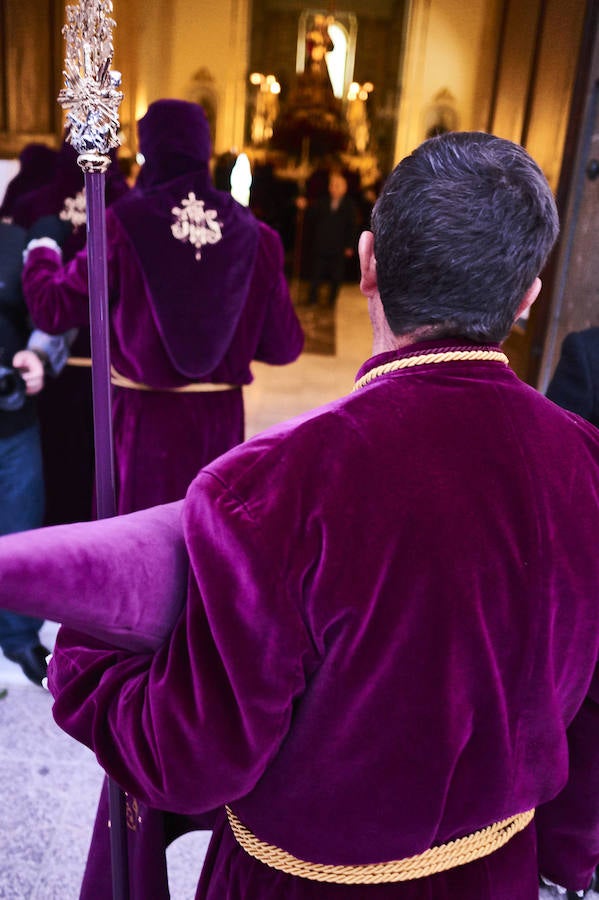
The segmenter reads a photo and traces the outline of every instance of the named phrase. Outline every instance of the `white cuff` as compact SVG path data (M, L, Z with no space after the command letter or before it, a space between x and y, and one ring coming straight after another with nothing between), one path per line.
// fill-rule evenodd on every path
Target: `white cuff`
M567 895L568 891L565 887L556 884L549 879L542 875L541 874L541 878L543 885L551 888L555 889L558 896L563 896ZM578 897L583 898L585 894L585 890L581 891L572 891L573 894Z
M58 255L62 263L62 250L56 241L50 237L42 237L33 239L30 241L23 252L23 263L25 264L31 250L40 247L45 247L54 251L55 251Z
M69 343L70 332L58 335L50 335L38 329L34 329L30 334L26 348L44 354L47 358L47 364L50 371L53 376L57 376L62 370L66 364L69 355L70 341ZM78 331L74 329L75 335Z

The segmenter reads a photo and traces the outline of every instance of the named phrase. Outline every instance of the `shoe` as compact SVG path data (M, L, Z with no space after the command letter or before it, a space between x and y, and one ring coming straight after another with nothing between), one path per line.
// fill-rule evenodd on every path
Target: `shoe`
M16 651L3 653L6 658L18 664L27 678L36 685L41 686L43 681L47 676L47 666L46 657L50 656L50 651L40 644L36 644Z

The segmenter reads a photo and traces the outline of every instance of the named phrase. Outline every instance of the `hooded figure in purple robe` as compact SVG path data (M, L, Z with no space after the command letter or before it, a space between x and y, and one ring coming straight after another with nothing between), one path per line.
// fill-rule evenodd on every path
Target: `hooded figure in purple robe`
M122 513L180 499L200 467L244 439L243 386L252 382L251 360L284 365L299 356L304 337L292 307L283 270L283 253L279 237L227 194L213 189L209 173L210 137L205 113L197 104L176 100L162 100L153 103L138 124L140 150L145 159L136 188L107 209L107 256L113 384L113 412L118 510ZM30 251L24 270L24 294L35 323L44 322L51 332L88 324L87 255L83 251L64 267L55 248L40 245Z
M7 186L0 208L0 219L8 219L13 220L15 206L19 199L26 194L41 187L51 181L55 171L57 160L57 151L44 144L36 143L30 143L25 146L19 155L20 169Z
M45 484L45 523L50 525L91 519L93 510L94 453L90 342L89 328L83 326L69 333L70 353L68 363L58 378L51 380L40 399L39 408ZM84 247L86 240L86 209L83 172L77 162L77 151L65 140L58 151L54 177L44 184L20 197L14 206L14 221L28 230L29 239L50 234L60 245L65 262L70 260ZM106 206L129 190L116 161L116 153L111 151L112 161L106 175Z
M53 177L44 179L36 185L32 184L28 191L21 190L14 203L12 215L15 223L33 232L32 237L42 235L44 226L49 229L50 235L56 238L60 244L64 261L68 261L84 246L86 239L86 217L84 179L83 171L77 162L78 153L68 141L64 139L58 151L52 151L54 155ZM110 151L112 162L106 173L106 201L107 207L129 191L128 186L117 163L116 151Z
M131 898L168 898L168 886L156 876L156 851L171 835L168 820L159 834L145 818L147 804L196 825L213 824L212 838L197 889L196 900L538 900L538 873L572 890L586 890L599 857L599 553L599 434L593 425L552 403L513 374L499 344L541 289L538 276L558 233L557 213L550 189L539 168L519 145L482 133L449 133L427 141L394 169L374 208L372 229L360 238L361 283L373 327L373 356L363 364L350 395L266 431L202 468L182 502L107 521L0 539L0 604L5 590L30 611L43 578L62 622L49 672L56 722L92 749L103 767L127 793ZM106 828L95 832L87 872L105 867ZM86 877L82 897L104 899L106 886Z

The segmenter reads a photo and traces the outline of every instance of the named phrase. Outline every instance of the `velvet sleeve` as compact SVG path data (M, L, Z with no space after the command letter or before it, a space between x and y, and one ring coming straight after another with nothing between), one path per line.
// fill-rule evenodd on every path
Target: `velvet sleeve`
M262 328L254 358L259 361L271 364L280 365L292 362L299 356L303 347L304 339L303 332L291 301L287 282L284 272L282 243L276 232L260 223L260 245L256 264L252 279L251 292L257 291L264 296L264 315Z
M151 806L180 813L200 813L246 795L261 776L289 729L294 701L304 691L306 664L312 650L284 564L289 555L287 529L269 529L212 475L202 472L191 486L184 508L184 529L191 565L187 604L166 644L153 655L118 651L71 632L58 641L51 667L50 687L55 697L54 716L60 727L92 748L105 771L123 788Z
M556 798L538 809L536 815L539 863L539 871L556 883L573 890L584 890L588 888L594 870L599 862L599 673L598 667L588 695L568 730L569 770L568 781Z
M562 345L561 355L553 377L548 388L546 396L560 406L578 414L588 420L592 418L593 402L593 388L589 365L582 343L576 333L572 333L565 338Z
M56 252L44 247L31 249L23 268L22 279L24 297L36 327L50 334L59 334L72 328L89 325L88 259L86 249L79 251L71 261L64 266ZM118 281L118 242L111 237L112 212L107 210L107 263L109 296L114 298Z
M64 267L57 253L47 248L39 247L30 251L22 273L23 293L33 321L38 328L50 334L59 334L72 328L86 325L89 321L88 280L87 255L85 249L76 255L72 261Z

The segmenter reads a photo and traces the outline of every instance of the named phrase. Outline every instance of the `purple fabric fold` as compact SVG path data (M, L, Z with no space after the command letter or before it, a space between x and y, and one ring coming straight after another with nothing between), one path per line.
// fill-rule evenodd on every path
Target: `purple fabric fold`
M183 502L179 501L112 519L57 526L5 536L0 539L0 608L55 621L115 646L132 651L153 651L159 647L172 629L185 602L189 561L184 545L181 516Z
M203 167L147 192L134 191L113 205L113 211L127 233L143 272L156 324L172 364L181 375L195 380L204 377L220 363L229 346L245 305L250 287L259 241L258 223L251 212L236 202L230 195L215 189L211 183L207 168Z

